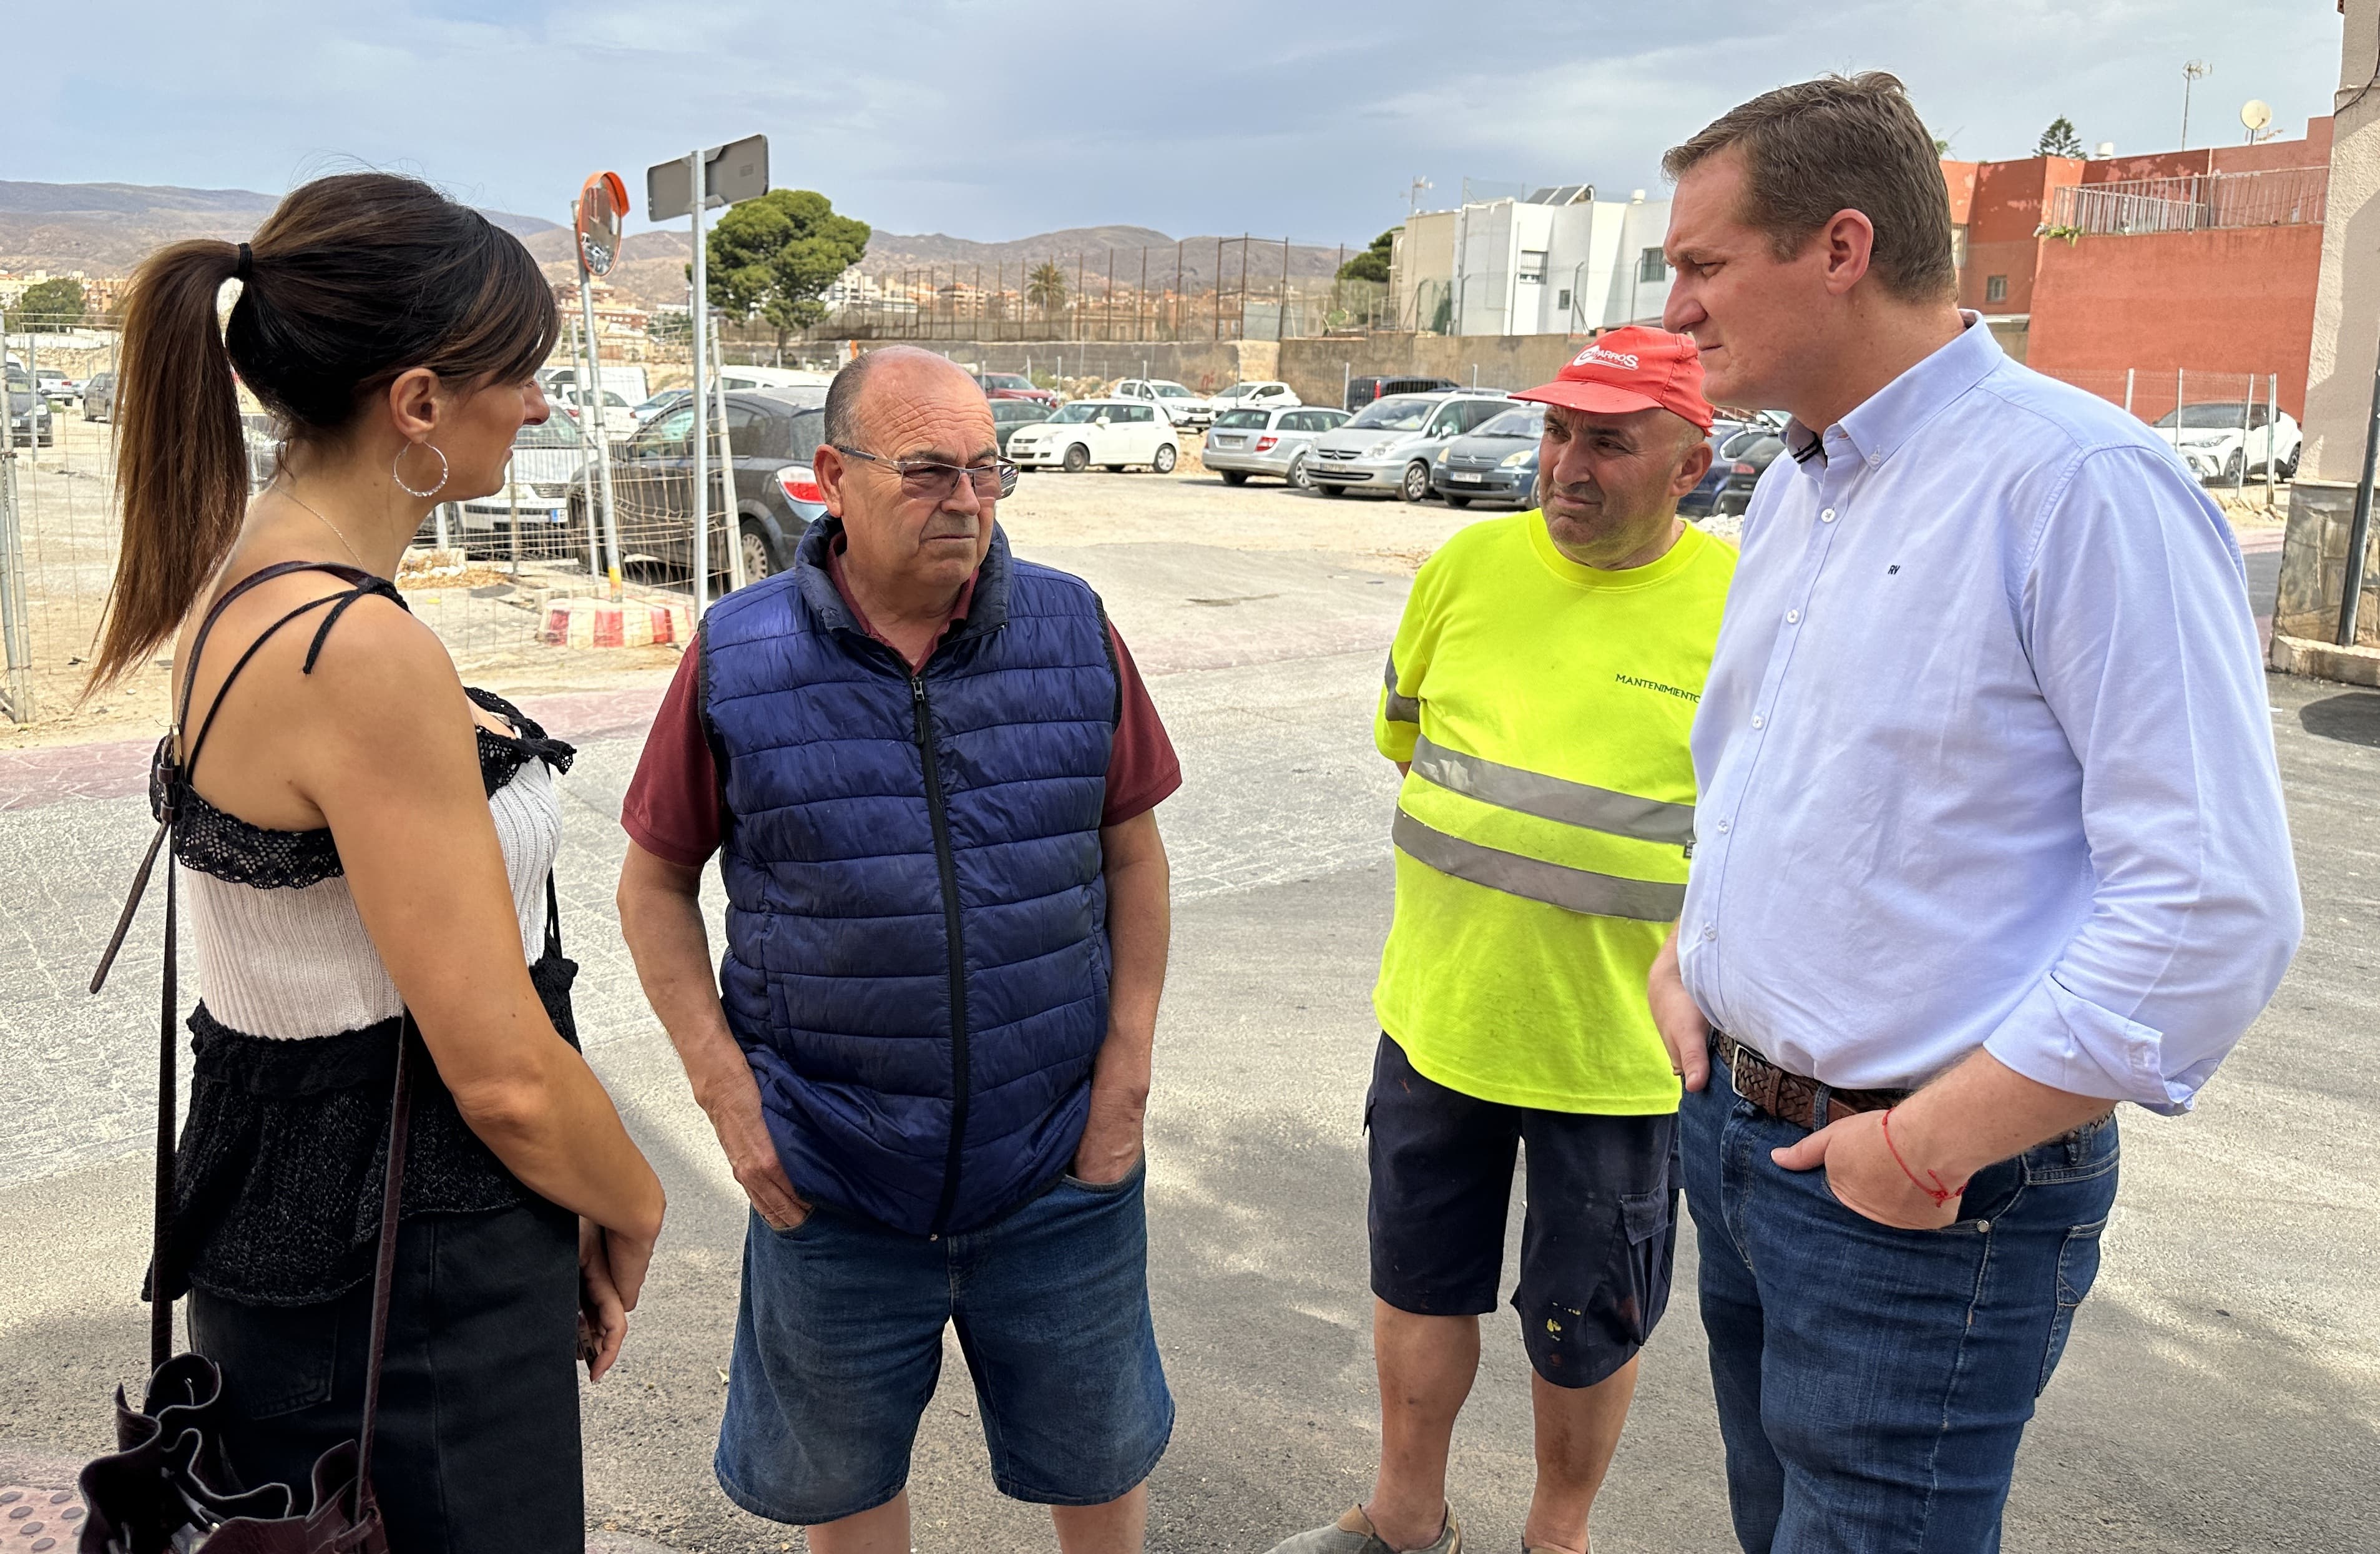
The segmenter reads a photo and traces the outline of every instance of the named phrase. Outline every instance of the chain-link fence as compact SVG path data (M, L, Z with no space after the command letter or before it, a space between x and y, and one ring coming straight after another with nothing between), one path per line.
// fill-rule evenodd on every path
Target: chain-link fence
M111 322L12 319L5 334L7 413L0 457L0 713L18 724L65 718L79 708L121 545L113 437L119 336ZM414 613L437 630L464 674L489 678L547 677L565 665L548 614L554 599L609 593L601 480L592 443L570 412L558 407L546 425L523 428L503 488L492 495L441 504L424 525L396 579ZM692 482L690 437L669 450L625 413L610 423L625 592L646 602L684 603L688 599ZM261 489L279 470L281 448L271 419L243 395L252 486ZM740 577L747 552L730 546L715 493L710 555L714 590ZM735 432L732 422L710 436L712 487ZM137 674L122 698L161 698L164 677ZM675 395L689 430L693 414L682 389Z
M1164 247L1067 250L1005 262L903 265L856 273L829 291L829 317L807 333L808 341L903 339L1002 342L1172 342L1277 339L1355 327L1388 327L1386 288L1374 283L1336 279L1349 251L1273 238L1185 240Z

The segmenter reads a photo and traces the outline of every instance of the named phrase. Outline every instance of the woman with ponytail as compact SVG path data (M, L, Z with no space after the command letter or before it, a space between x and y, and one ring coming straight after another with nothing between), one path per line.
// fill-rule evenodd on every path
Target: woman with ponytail
M177 1150L170 1232L152 1270L152 1299L188 1296L192 1346L224 1367L229 1468L249 1485L304 1482L318 1453L358 1432L393 1070L407 1022L419 1032L373 1478L394 1547L402 1550L577 1550L584 1536L576 1366L584 1312L589 1372L599 1378L617 1354L662 1220L662 1189L575 1044L551 878L561 822L554 777L571 752L500 698L464 687L435 634L409 614L390 578L431 504L498 491L517 429L547 415L534 376L558 330L552 291L518 240L416 179L361 173L320 179L292 192L247 244L186 241L157 252L136 274L127 320L116 430L124 542L93 683L123 677L174 640L176 729L160 751L159 806L173 806L173 844L200 976L191 1102ZM277 478L250 498L234 375L276 417L285 445ZM228 281L240 288L220 328L217 298Z

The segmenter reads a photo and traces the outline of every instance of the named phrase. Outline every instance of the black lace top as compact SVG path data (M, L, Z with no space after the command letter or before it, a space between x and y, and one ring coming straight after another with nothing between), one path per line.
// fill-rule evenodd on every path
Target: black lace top
M290 1305L327 1300L370 1279L389 1135L390 1100L401 1021L394 1018L334 1035L303 1039L251 1035L225 1026L201 1003L188 1020L195 1055L190 1106L177 1148L173 1227L159 1270L169 1297L194 1288L251 1304ZM431 1063L419 1064L401 1208L402 1216L484 1211L539 1202L471 1132ZM303 888L343 872L330 830L285 832L260 828L217 809L185 785L174 833L175 855L185 866L223 880L265 890ZM502 698L473 689L471 700L513 723L517 736L480 730L479 752L483 785L492 797L533 759L565 772L575 753ZM529 967L533 985L559 1034L577 1045L569 992L577 966L563 957L549 880L545 953ZM164 780L152 775L152 806L163 811Z

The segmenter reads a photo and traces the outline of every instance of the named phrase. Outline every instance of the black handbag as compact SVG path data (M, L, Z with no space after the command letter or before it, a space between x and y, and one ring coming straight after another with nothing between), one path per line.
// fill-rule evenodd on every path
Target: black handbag
M318 1458L307 1487L273 1484L244 1492L229 1491L218 1423L224 1407L222 1370L203 1354L173 1353L173 1303L165 1292L165 1263L174 1211L177 998L175 870L169 856L166 868L155 1195L151 1285L151 1375L140 1408L132 1409L121 1386L114 1398L117 1451L86 1463L78 1479L87 1512L79 1535L80 1554L384 1554L389 1547L371 1482L373 1440L397 1244L416 1032L409 1014L401 1022L370 1314L369 1359L358 1435ZM171 733L158 751L161 821L137 872L125 907L90 986L99 992L120 949L161 852L166 849L181 795L207 732L202 725L187 763L176 762ZM390 586L356 567L285 562L261 569L225 593L200 627L176 725L186 727L197 657L223 608L258 583L296 571L327 571L353 584L351 592L328 596L281 618L263 637L316 607L332 605L314 647L348 603ZM225 679L224 691L255 653L252 646ZM223 704L220 690L205 722Z

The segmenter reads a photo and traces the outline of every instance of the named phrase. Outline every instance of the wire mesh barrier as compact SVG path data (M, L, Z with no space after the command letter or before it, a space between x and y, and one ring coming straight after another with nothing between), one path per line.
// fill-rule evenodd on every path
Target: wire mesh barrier
M808 340L930 339L1003 341L1183 342L1281 338L1342 330L1394 327L1387 287L1379 283L1335 278L1347 251L1245 237L1166 246L1062 252L1014 262L907 266L840 281L828 294L829 316L807 333Z
M0 451L0 714L19 724L67 718L79 706L121 544L113 432L117 335L112 326L45 326L6 332L7 439ZM504 484L495 493L441 504L424 525L397 580L415 613L436 629L466 676L540 676L561 668L567 650L551 615L557 599L610 596L600 482L591 444L568 412L558 407L546 425L523 428ZM690 436L673 447L638 439L626 419L611 430L626 597L682 608L688 602L692 488ZM251 485L260 490L280 470L282 448L270 419L243 395ZM728 546L726 523L714 515L710 552L715 590L739 575L746 554ZM163 674L136 676L125 698L163 699ZM734 419L710 437L712 484L735 433Z

